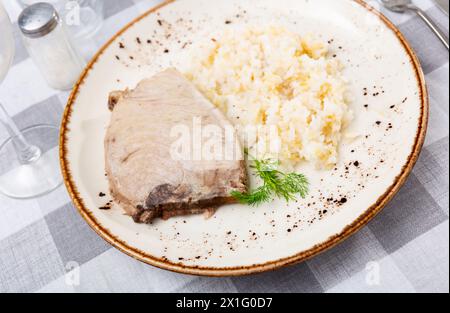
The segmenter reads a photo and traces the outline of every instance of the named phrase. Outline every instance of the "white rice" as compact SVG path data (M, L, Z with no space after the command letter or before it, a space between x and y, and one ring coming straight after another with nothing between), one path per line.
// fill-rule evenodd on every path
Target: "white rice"
M342 130L352 121L352 115L346 98L347 84L342 74L342 65L329 53L327 44L317 40L310 35L302 37L282 27L271 26L263 29L253 27L229 30L219 38L213 38L203 43L194 51L192 65L185 74L216 106L220 108L237 127L242 140L252 155L275 157L286 165L294 166L303 161L313 162L318 168L329 168L338 162L338 146L342 136ZM259 127L264 127L265 131L254 131Z

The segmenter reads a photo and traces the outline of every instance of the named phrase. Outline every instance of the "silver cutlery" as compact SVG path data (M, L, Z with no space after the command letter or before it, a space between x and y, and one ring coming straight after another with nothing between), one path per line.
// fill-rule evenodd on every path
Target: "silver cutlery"
M424 21L443 43L448 50L449 48L449 41L448 37L437 25L425 12L415 5L413 4L411 0L380 0L383 5L388 9L394 12L399 13L403 13L407 11L412 11L416 13Z

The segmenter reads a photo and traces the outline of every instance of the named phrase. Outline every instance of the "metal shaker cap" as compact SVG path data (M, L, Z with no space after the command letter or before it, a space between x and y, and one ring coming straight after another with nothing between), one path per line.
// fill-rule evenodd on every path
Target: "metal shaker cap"
M18 24L21 31L25 36L33 38L37 38L42 37L48 34L54 30L59 24L60 18L55 8L51 4L47 3L35 3L25 8L21 13L18 20Z

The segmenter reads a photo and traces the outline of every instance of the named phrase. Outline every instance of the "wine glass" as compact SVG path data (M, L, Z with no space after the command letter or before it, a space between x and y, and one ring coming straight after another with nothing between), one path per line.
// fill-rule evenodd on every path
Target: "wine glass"
M59 130L57 127L42 124L33 126L20 130L8 114L4 106L0 102L0 125L4 125L10 137L4 142L0 144L0 192L9 197L19 199L25 199L32 198L44 195L54 190L62 184L62 180L59 168L58 146ZM14 41L12 25L7 14L0 0L0 83L3 81L11 65L13 59L15 46Z

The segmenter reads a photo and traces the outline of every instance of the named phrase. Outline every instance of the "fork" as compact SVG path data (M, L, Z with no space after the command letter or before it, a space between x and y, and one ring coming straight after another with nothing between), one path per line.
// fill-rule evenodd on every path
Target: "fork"
M398 13L403 13L407 11L412 11L416 13L430 28L437 36L440 39L447 49L449 49L449 41L448 37L426 13L417 6L413 4L411 0L380 0L385 7L391 11Z

